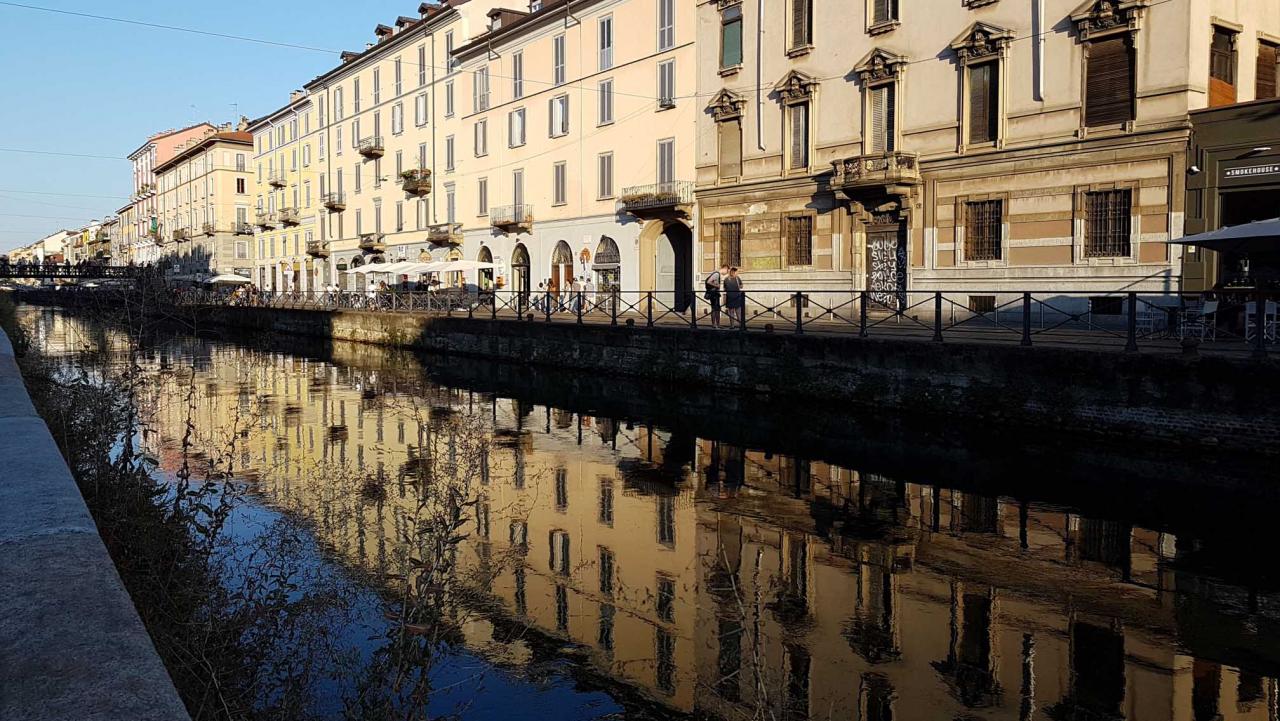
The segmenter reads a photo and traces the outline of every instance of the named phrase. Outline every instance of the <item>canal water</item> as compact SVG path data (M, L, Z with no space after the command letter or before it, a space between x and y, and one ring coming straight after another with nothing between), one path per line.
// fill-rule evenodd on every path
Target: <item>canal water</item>
M1280 588L1274 528L1277 477L1273 467L1181 449L1106 446L1083 435L1024 437L1007 429L973 427L962 418L920 421L643 385L456 358L431 358L348 344L301 345L276 338L200 338L175 333L152 340L137 357L152 388L142 444L163 475L182 469L248 484L249 498L233 517L233 535L247 546L275 522L303 523L308 542L293 551L322 580L340 579L350 592L339 622L330 622L331 646L350 666L313 687L312 711L321 718L351 718L366 667L385 661L396 628L440 636L442 652L421 661L431 679L428 713L469 719L698 717L728 719L1278 721L1280 712ZM121 333L53 309L22 308L19 316L41 348L78 364L84 349L120 352L127 346ZM425 548L422 528L448 524L448 543ZM434 575L411 592L413 575L426 566ZM448 604L439 614L423 613L422 602Z

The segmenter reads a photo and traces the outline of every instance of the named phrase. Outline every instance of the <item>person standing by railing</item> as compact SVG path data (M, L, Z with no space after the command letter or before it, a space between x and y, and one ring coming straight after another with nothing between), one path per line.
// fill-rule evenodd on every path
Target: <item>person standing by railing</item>
M704 282L705 290L705 297L710 307L710 315L712 327L719 328L721 317L721 290L725 277L730 272L727 264L721 266L719 270L713 270L706 278Z
M729 277L724 280L726 310L730 323L740 328L744 320L745 306L745 295L742 281L739 275L737 267L729 267Z

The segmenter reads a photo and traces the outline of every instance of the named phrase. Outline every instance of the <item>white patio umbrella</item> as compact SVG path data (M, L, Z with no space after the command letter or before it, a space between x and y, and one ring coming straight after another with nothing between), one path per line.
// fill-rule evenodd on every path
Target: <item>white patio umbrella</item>
M208 284L247 284L252 283L252 279L236 274L221 274L204 281Z
M414 266L419 264L417 262L409 261L399 261L394 263L378 266L374 266L375 270L372 272L400 274L408 274Z
M384 272L385 264L367 264L344 271L349 275L363 275L374 272Z
M491 269L496 267L495 263L467 260L458 260L452 261L444 262L440 268L434 269L439 272L458 272Z

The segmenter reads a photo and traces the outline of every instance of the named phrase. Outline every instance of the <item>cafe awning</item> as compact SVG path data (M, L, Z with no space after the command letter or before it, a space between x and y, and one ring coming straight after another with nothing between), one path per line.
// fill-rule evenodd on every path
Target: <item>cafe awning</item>
M1255 253L1280 251L1280 218L1262 220L1234 226L1230 226L1169 241L1171 244L1188 245L1221 252Z

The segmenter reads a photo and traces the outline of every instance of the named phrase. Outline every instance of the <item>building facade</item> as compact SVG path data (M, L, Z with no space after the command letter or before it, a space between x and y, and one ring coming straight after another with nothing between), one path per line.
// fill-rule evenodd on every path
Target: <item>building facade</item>
M1001 293L1024 290L1076 292L1173 290L1180 272L1180 252L1166 242L1183 234L1190 110L1206 106L1221 89L1210 70L1214 28L1230 26L1246 51L1280 32L1280 7L1215 0L1047 0L1031 3L969 0L923 5L884 0L857 0L855 13L813 0L700 0L699 86L709 94L698 122L699 256L705 268L722 262L743 267L748 288L839 293L868 290L872 300L892 309L911 306L911 289L968 292L970 308L992 308ZM1254 68L1238 64L1241 85L1250 85Z
M446 219L462 232L466 259L496 263L495 285L524 293L537 290L540 282L567 292L576 278L600 290L658 290L660 307L683 308L693 283L692 229L693 130L698 109L694 100L694 7L674 0L603 0L592 2L546 2L526 13L497 8L487 13L488 27L456 52L458 92L448 131L444 172L438 184L446 199Z
M132 191L128 212L121 210L120 215L130 221L122 227L122 242L130 248L130 257L140 263L153 263L159 260L158 228L159 220L155 198L157 185L155 168L173 158L181 147L187 143L216 131L215 127L208 123L199 123L182 129L161 131L150 136L145 143L129 154L128 158L132 164Z
M155 167L157 228L160 263L165 272L178 279L199 282L217 274L235 273L247 276L253 271L249 245L253 237L248 218L252 204L253 175L248 162L253 147L252 136L246 131L247 122L242 122L240 130L232 130L228 124L212 134L191 141L179 149L174 157Z
M324 287L331 279L327 250L319 241L319 223L325 214L320 193L320 131L312 101L305 91L294 91L288 105L250 124L249 129L254 141L254 201L253 280L263 290L306 291Z
M341 65L306 84L319 124L319 185L324 211L320 219L320 239L328 252L332 282L344 289L362 289L364 280L345 272L365 264L413 260L445 259L459 240L441 223L446 214L432 183L442 156L445 96L453 92L451 51L464 42L471 16L482 12L480 3L421 4L418 17L399 16L392 25L377 25L374 40L361 52L343 52Z

